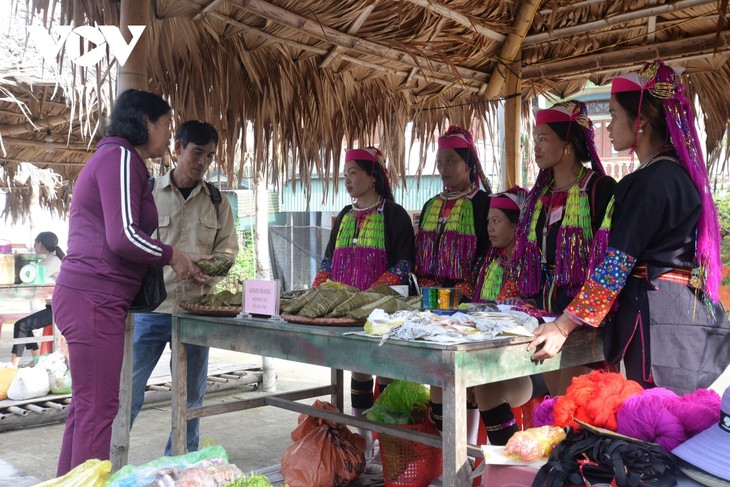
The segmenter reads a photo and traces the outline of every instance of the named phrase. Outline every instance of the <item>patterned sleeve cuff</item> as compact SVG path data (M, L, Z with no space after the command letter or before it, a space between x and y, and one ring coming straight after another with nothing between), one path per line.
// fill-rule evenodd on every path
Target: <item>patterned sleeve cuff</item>
M390 286L395 285L408 284L409 273L411 272L411 263L405 260L401 261L399 261L376 280L371 287L374 287L380 284L386 284Z
M614 248L609 248L603 261L586 281L577 295L565 310L565 314L569 316L573 321L577 320L590 326L598 327L605 318L623 287L637 259L626 253Z
M324 258L321 263L318 271L312 284L313 287L317 287L325 282L329 279L331 275L332 263L332 259Z

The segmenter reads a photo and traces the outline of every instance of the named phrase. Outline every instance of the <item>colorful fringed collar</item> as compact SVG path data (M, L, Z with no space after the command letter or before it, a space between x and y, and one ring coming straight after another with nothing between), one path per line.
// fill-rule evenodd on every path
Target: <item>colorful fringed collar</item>
M497 249L491 248L481 272L476 287L475 300L480 302L489 301L495 301L499 299L506 299L516 297L517 293L515 288L505 291L505 280L510 280L515 281L515 271L514 260L507 261L506 249Z
M352 210L344 215L341 221L337 235L332 260L332 280L356 287L362 290L369 288L387 269L387 254L385 246L385 229L383 209L385 205L384 200L378 207L363 211L356 211Z
M416 238L417 253L416 258L416 273L420 276L452 279L453 280L471 280L473 273L473 265L476 254L476 235L474 217L473 198L479 190L472 186L467 191L460 193L442 193L431 199L425 208L420 229ZM453 205L444 221L442 217L443 210L453 201Z
M534 208L528 210L531 215L526 245L519 258L519 283L521 295L532 296L538 293L542 284L540 276L546 246L544 242L549 229L551 208L564 203L563 218L557 236L555 263L554 285L568 288L568 294L572 296L576 293L585 279L591 255L593 236L589 198L586 189L593 172L583 168L578 182L565 192L548 194L555 181L551 179L535 201ZM543 245L537 246L537 226L540 215L547 202L548 206L543 231Z

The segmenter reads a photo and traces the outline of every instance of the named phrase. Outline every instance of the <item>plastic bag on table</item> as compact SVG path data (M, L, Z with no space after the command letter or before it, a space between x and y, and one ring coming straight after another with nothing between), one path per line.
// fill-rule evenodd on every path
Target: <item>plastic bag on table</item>
M544 426L516 432L508 441L504 450L505 455L514 460L528 462L548 457L555 446L566 438L566 433L563 428L555 426Z
M63 476L37 484L35 487L102 487L105 481L109 476L112 465L109 460L90 459L73 469Z
M228 463L228 455L224 448L220 446L210 446L200 450L181 455L173 456L164 456L142 465L136 467L132 465L126 465L112 475L104 485L104 487L136 487L139 485L148 485L154 481L154 476L159 468L189 466L195 464L207 459L221 459L224 463Z
M373 407L368 410L366 417L370 420L390 424L417 424L422 422L425 418L430 396L428 389L424 385L405 381L394 380L378 397Z
M289 487L317 487L346 486L360 475L365 467L364 451L366 442L360 435L350 432L346 426L303 414L299 416L299 426L290 434L294 443L284 451L281 461L281 472ZM329 403L317 400L312 406L326 410L337 411L336 407Z
M5 364L0 363L0 400L7 399L7 392L9 388L16 376L18 370L11 363Z
M50 390L50 385L46 369L35 367L30 368L19 368L15 378L8 389L7 394L8 398L15 400L24 400L47 395Z

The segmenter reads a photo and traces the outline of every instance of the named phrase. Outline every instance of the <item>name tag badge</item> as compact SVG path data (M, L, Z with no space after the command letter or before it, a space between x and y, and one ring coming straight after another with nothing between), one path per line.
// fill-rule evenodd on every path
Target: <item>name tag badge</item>
M560 206L551 210L551 212L549 216L548 225L552 226L555 222L556 223L562 219L564 206Z

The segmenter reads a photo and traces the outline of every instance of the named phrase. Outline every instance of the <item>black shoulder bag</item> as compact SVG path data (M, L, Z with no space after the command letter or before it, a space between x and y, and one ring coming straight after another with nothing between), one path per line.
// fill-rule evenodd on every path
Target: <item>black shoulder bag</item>
M164 279L163 266L157 263L151 263L148 267L146 272L142 280L140 289L131 304L130 311L135 312L150 312L155 310L167 298L167 294ZM154 178L150 178L150 188L154 183ZM157 231L159 240L159 228Z

